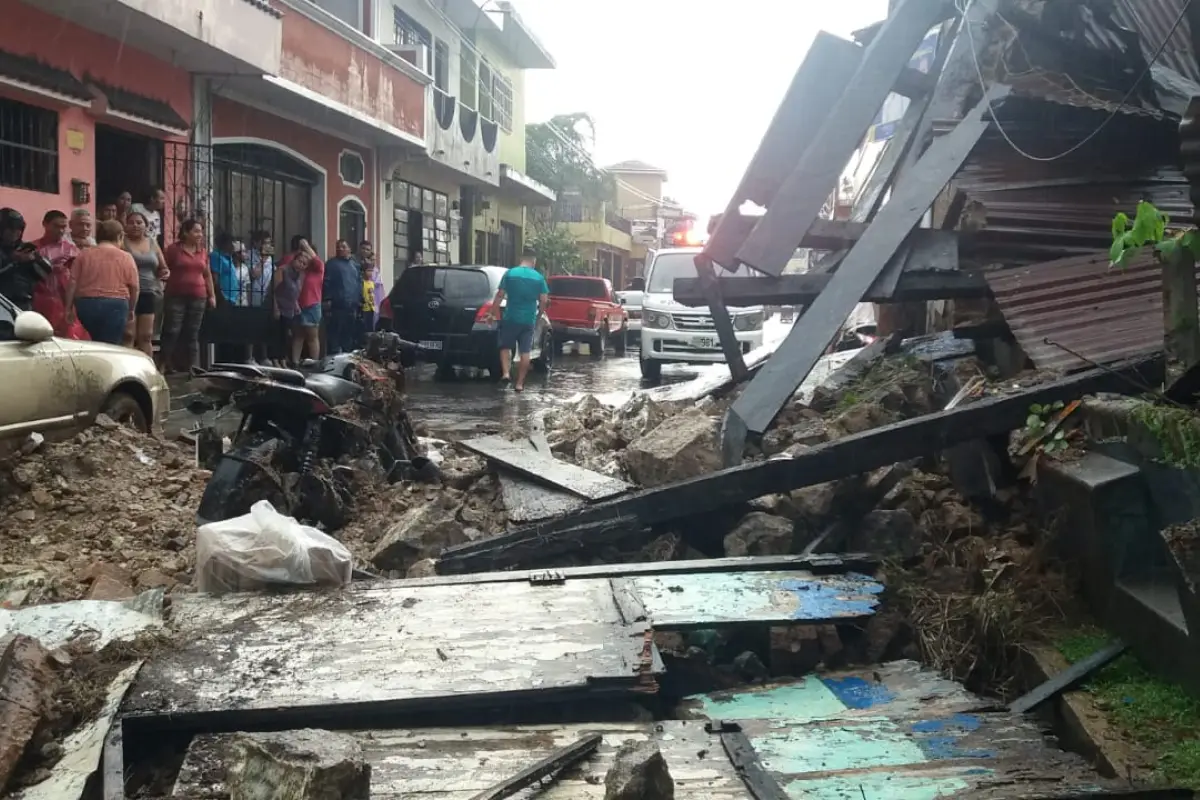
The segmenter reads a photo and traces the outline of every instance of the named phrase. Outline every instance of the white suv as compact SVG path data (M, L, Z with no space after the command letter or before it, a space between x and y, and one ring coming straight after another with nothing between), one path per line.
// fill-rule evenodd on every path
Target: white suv
M693 258L703 250L699 247L666 249L650 253L647 258L646 283L643 297L640 356L641 373L648 381L657 381L661 376L662 365L668 363L724 363L725 359L709 309L684 306L674 300L673 290L675 279L697 277ZM744 354L762 345L763 337L764 309L760 306L728 309L733 318L735 333ZM740 267L734 275L741 277L754 273Z

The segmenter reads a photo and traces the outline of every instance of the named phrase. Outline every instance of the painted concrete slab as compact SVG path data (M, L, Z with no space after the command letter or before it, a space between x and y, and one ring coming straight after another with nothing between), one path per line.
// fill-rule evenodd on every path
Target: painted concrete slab
M720 709L722 719L737 720L750 739L767 769L793 799L811 800L933 800L952 797L979 800L1064 797L1112 788L1077 757L1053 748L1036 724L1019 715L970 713L981 700L909 661L862 671L831 674L790 686L734 692L692 699L691 706ZM466 800L588 732L601 732L605 740L599 751L537 796L543 800L600 800L604 795L603 777L620 742L631 740L657 740L675 780L677 800L741 800L751 796L734 772L716 735L705 733L703 719L637 723L368 731L357 733L372 768L372 798L391 800ZM199 737L192 745L172 797L192 800L223 800L223 737Z

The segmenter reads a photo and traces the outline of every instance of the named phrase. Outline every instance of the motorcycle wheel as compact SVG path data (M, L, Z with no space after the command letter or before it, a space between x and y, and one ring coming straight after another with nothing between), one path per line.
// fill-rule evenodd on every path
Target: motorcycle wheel
M292 502L282 488L257 464L269 464L278 440L273 435L263 433L254 435L220 458L206 486L197 513L197 526L220 521L247 514L254 503L260 500L268 500L281 514L292 515Z

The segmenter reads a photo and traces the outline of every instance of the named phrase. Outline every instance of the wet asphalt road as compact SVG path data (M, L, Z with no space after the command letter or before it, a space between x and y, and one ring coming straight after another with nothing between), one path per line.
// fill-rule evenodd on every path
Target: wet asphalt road
M625 356L607 355L599 360L586 355L560 354L548 377L531 374L522 394L503 389L484 375L473 375L471 370L460 370L457 377L450 379L435 378L433 366L427 365L410 370L408 382L409 412L425 435L447 439L460 439L475 434L519 427L536 411L573 401L581 395L590 393L601 395L606 402L618 403L634 391L650 387L641 380L637 350L634 346ZM166 432L171 436L194 425L196 418L186 411L187 388L172 381L172 413ZM662 384L677 384L693 379L707 371L727 369L722 365L705 366L669 365L663 369ZM768 342L786 335L788 328L776 319L768 320L764 333ZM231 413L222 418L220 428L230 430L237 424L238 414Z

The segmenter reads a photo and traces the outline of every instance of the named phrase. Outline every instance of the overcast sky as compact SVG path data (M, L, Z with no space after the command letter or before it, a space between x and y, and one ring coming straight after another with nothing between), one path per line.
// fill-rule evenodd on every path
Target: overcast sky
M738 0L734 2L711 0L514 0L514 6L559 63L555 71L527 71L526 104L528 122L542 121L556 114L585 111L597 120L596 160L601 165L637 158L669 171L668 193L703 218L724 208L816 32L822 29L846 36L886 15L887 0Z

